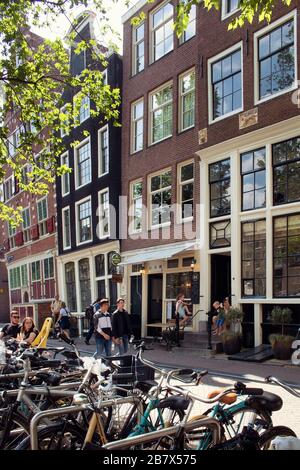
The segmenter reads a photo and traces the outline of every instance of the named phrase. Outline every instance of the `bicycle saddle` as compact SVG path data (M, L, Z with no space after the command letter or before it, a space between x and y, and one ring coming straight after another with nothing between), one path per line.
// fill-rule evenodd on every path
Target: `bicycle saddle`
M169 408L172 410L176 410L180 409L180 410L184 411L188 408L190 401L189 399L179 396L171 396L161 400L157 407L158 408L160 409L165 408Z
M229 405L234 403L235 402L237 398L237 394L234 392L229 392L229 393L220 398L218 401L222 403L227 404ZM208 400L209 399L211 399L215 397L223 391L222 389L216 389L212 391L207 395Z
M255 395L247 398L245 402L248 406L254 409L260 409L270 411L277 411L281 409L283 405L283 403L282 399L278 395L268 392L264 392L262 395L256 396Z

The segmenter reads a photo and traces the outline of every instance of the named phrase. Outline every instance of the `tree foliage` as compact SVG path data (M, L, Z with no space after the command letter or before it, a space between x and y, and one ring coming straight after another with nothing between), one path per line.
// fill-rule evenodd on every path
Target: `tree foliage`
M45 194L57 175L69 171L66 167L60 166L59 158L63 150L62 140L59 131L62 127L67 134L76 124L82 98L88 94L93 105L91 116L102 115L104 120L112 119L117 125L119 113L120 94L118 89L112 89L103 83L103 77L101 71L88 68L82 71L77 77L70 73L68 52L66 46L72 44L77 36L76 53L80 54L83 49L90 50L95 60L99 60L105 67L105 57L94 41L78 40L75 23L65 44L61 39L43 41L36 48L32 47L27 34L30 24L42 26L53 23L58 15L64 15L67 22L71 23L68 14L71 8L78 6L89 6L89 0L0 0L0 38L2 46L2 53L0 61L0 82L3 104L1 121L6 123L0 127L0 185L10 172L9 168L13 171L21 189L37 194ZM256 15L260 21L266 20L270 22L275 4L275 0L240 0L240 9L229 25L229 29L241 27L247 22L251 23ZM179 37L187 27L191 6L200 4L200 0L185 0L178 3L175 24L175 31ZM8 153L8 143L9 129L5 118L9 112L16 119L21 132L18 138L18 148L13 151L14 142L10 142L10 153ZM21 222L20 208L8 206L0 200L0 219L9 220L14 227ZM63 90L67 87L73 87L78 93L74 106L70 103L61 111ZM104 29L110 27L104 0L93 0ZM208 10L220 8L221 0L203 0L204 7ZM132 21L136 24L144 18L146 14L142 13ZM30 165L25 178L23 169L25 162ZM291 0L278 0L284 4L290 6ZM129 0L111 0L116 3L123 1L129 4ZM161 0L147 0L151 3L157 3ZM39 153L39 159L34 157Z

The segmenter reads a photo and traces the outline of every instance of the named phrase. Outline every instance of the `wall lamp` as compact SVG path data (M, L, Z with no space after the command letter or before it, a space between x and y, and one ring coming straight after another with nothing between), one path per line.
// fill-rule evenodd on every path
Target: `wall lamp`
M140 270L140 274L142 275L145 274L145 267L146 266L142 265Z

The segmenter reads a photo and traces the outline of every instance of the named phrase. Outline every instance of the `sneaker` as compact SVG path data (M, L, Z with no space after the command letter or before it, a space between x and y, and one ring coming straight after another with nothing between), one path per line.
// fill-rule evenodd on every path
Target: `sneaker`
M90 345L89 341L86 340L84 341L86 345Z
M212 346L208 346L207 348L208 350L212 350Z

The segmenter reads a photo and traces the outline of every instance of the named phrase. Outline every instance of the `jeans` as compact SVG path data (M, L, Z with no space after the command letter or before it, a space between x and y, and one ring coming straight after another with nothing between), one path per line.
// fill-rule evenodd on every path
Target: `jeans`
M102 337L101 338L97 337L96 340L96 347L97 357L102 356L104 355L103 353L105 349L105 357L106 356L111 356L111 351L112 341L111 339L107 340Z
M119 355L123 355L128 351L129 341L128 336L126 335L122 336L124 337L118 338L122 341L120 342L122 343L114 345L117 347L119 354Z

